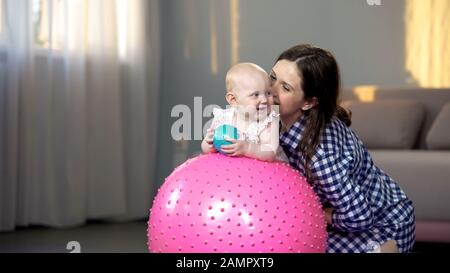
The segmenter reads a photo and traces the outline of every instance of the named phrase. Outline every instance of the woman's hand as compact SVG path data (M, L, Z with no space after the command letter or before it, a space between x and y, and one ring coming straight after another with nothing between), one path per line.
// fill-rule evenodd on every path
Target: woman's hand
M226 145L222 145L221 148L222 152L230 156L237 156L246 155L246 154L248 150L249 143L247 141L243 140L238 140L230 138L226 136L225 135L225 140L230 142L233 144Z
M332 222L332 218L333 208L325 208L324 210L325 214L325 218L328 225L329 223L331 226Z

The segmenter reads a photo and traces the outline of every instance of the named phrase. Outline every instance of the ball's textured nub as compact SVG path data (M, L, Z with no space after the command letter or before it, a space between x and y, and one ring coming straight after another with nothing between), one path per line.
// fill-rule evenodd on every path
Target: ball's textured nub
M150 252L179 252L188 253L192 252L217 253L229 252L233 253L242 252L260 253L289 252L326 252L326 225L323 211L318 199L310 186L300 174L286 163L276 162L265 162L243 157L228 157L215 152L193 158L176 168L160 188L154 200L148 223L148 248Z

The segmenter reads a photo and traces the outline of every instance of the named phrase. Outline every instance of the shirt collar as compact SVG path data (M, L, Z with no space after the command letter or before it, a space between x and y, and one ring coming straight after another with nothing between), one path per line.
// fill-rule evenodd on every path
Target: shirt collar
M296 150L303 133L306 121L306 118L302 114L297 121L286 131L281 134L280 135L280 144L285 147L288 148L293 151Z

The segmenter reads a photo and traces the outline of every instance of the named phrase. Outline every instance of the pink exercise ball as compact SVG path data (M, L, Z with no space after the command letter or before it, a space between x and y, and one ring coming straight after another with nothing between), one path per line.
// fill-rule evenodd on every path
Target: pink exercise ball
M229 157L215 152L190 159L175 169L160 188L153 202L148 223L148 248L150 252L177 253L239 253L243 252L254 253L310 253L325 252L327 235L324 213L317 197L311 187L301 175L287 164L279 162L265 162L244 157Z

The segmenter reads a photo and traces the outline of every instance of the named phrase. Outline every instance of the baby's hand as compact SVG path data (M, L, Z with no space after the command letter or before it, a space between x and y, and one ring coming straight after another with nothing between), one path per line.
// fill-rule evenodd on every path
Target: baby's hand
M213 144L214 130L210 128L207 131L207 132L201 146L202 148L203 153L217 152Z
M214 144L213 143L214 131L214 129L210 128L206 130L208 131L207 132L205 137L205 141L210 145Z
M248 142L244 140L238 140L230 138L226 136L225 136L224 140L232 142L232 144L226 145L222 145L221 148L222 152L223 152L230 156L238 156L245 155L248 149Z

